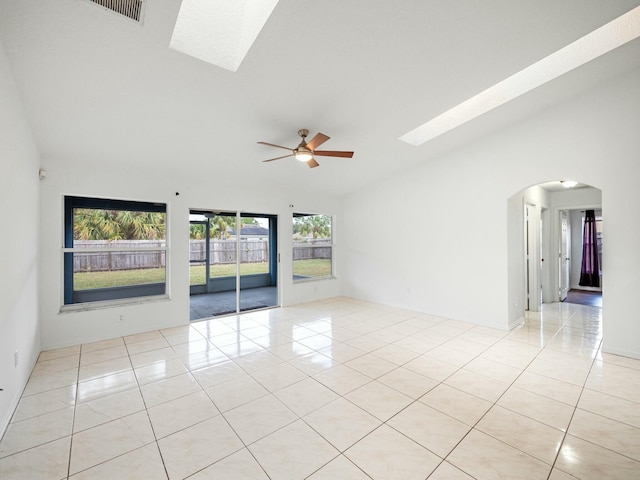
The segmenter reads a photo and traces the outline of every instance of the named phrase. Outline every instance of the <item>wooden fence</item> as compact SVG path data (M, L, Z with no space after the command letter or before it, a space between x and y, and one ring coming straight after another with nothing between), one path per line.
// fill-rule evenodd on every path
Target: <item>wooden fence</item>
M163 248L164 241L143 240L135 241L125 241L121 240L111 241L84 241L74 240L74 248L83 249L118 248L124 250L116 252L77 252L73 254L75 272L131 270L157 268L164 268L166 264L165 252L161 250L137 251L127 251L128 248ZM331 239L317 239L304 242L293 242L293 260L300 260L321 258L330 259L332 255ZM265 240L242 239L240 243L240 263L252 263L267 262L269 258L269 242ZM211 255L210 264L228 264L236 262L236 243L234 239L212 240L210 241ZM190 240L190 264L203 264L206 260L206 240Z
M320 259L332 259L332 250L331 246L332 242L332 238L325 238L323 239L313 239L303 242L294 241L293 246L293 260Z
M123 252L77 252L73 253L74 272L132 270L154 268L163 268L166 264L165 252L161 250L137 251L127 251L128 248L161 248L165 245L164 241L150 240L116 240L112 241L88 240L84 241L74 240L74 248L83 249L120 248Z
M240 259L241 263L254 263L267 262L269 258L269 244L268 240L241 239L240 246ZM236 263L236 239L230 239L216 240L212 239L210 242L211 255L210 264L227 264ZM206 240L190 240L190 264L196 264L200 263L204 264L206 260Z

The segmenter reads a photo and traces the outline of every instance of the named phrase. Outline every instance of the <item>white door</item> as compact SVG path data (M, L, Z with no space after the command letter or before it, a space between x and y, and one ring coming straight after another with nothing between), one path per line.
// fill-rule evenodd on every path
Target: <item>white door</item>
M570 268L570 259L569 254L571 241L569 228L568 211L560 211L560 225L561 233L559 259L559 300L563 302L566 298L569 290Z
M541 299L541 267L539 259L541 258L540 223L537 219L536 206L529 204L525 204L525 262L526 284L526 294L525 309L531 311L540 311Z

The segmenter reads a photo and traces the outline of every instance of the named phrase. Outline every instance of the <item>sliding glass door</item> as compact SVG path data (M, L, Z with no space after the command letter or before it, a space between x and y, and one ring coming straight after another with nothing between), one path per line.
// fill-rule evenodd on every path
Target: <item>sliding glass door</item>
M243 311L264 308L277 305L277 282L276 223L275 217L255 214L241 214L240 220L241 226L239 230L239 261L240 273L239 310Z
M194 210L190 212L190 316L191 320L231 314L243 311L277 306L277 236L276 232L277 218L273 215Z

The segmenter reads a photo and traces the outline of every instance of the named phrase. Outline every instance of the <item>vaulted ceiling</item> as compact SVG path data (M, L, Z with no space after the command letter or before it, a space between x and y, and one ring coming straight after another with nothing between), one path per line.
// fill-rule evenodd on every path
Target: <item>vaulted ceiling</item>
M505 105L417 148L397 139L401 135L634 8L640 4L639 0L458 0L348 1L280 0L236 73L171 50L169 45L180 6L180 0L147 0L142 26L84 0L0 0L0 33L45 165L94 165L103 167L152 169L167 174L205 176L250 184L268 183L276 188L293 186L312 192L342 195L420 162L439 161L438 155L516 122L627 71L640 67L640 43L637 39ZM299 128L330 135L326 150L355 150L354 159L320 158L321 166L312 170L290 158L267 164L260 161L286 152L256 144L257 140L295 147Z

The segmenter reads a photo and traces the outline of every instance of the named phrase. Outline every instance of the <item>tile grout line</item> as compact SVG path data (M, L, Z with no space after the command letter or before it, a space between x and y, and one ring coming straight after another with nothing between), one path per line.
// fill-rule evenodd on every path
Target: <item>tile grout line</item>
M129 346L122 336L125 348L127 352L127 357L131 366L132 372L135 379L138 390L143 403L145 412L154 437L154 442L162 463L165 474L168 480L170 478L165 460L159 445L158 439L156 434L155 429L151 420L147 403L142 392L141 386L137 375L131 359L131 354L129 350ZM161 333L158 329L157 331ZM143 448L144 446L139 448Z
M80 373L82 354L83 346L81 343L80 347L80 351L78 355L78 362L76 378L75 389L74 401L73 408L73 415L71 425L70 439L69 448L69 452L67 466L67 480L71 475L71 461L73 448L74 434L75 423L78 401L79 392L80 388Z
M569 324L570 320L578 313L573 312L568 319L561 323L557 324L558 328L549 341L545 342L544 346L541 348L539 350L524 367L519 367L520 371L513 381L509 384L507 388L499 395L495 401L493 401L488 409L474 424L467 433L462 438L452 449L440 462L434 471L435 472L446 460L449 456L460 444L469 434L472 431L476 429L478 425L486 416L498 403L506 394L515 384L519 378L523 375L536 359L537 359L545 352L557 352L562 354L563 350L558 350L554 347L550 347L552 341L562 335L561 332L565 332L569 329L577 330L570 325ZM577 400L574 406L573 411L562 440L559 445L553 464L551 465L551 469L549 473L549 477L552 476L553 470L556 469L556 464L560 455L560 452L564 443L566 439L569 434L569 428L579 407L579 403L585 392L586 386L589 379L589 376L593 371L594 366L598 360L597 353L602 351L601 350L603 340L601 338L599 343L600 347L595 350L596 354L592 357L590 366L586 377L583 383ZM409 397L411 398L411 402L391 417L385 421L384 421L377 427L373 431L379 429L383 425L387 424L387 422L403 411L410 406L414 405L422 399L426 394L439 386L444 384L447 380L460 371L466 367L472 362L478 359L482 355L489 349L495 345L497 345L502 341L506 339L508 335L503 336L491 345L487 346L483 351L477 354L459 367L452 373L439 382L431 388L429 390L427 393L421 395L417 398ZM71 477L70 476L71 458L71 454L73 447L73 441L75 434L74 430L75 426L78 402L79 400L78 394L78 390L80 385L80 373L82 357L82 345L79 357L75 384L76 390L76 394L73 405L73 415L71 424L71 428L69 452L69 456L67 464L67 478ZM307 379L312 379L332 391L332 389L323 384L317 380L310 374L305 371L303 371L305 378L286 386L272 392L268 389L268 393L265 395L270 395L278 400L279 400L275 393L276 392ZM147 416L153 431L156 445L160 454L160 457L163 462L163 465L165 469L165 473L168 474L159 446L158 440L152 423L149 414L149 409L146 404L143 396L142 398L143 402ZM337 449L335 449L339 452L337 456L330 460L309 475L313 475L317 472L321 470L327 465L333 461L340 456L344 456L349 462L362 471L360 467L352 462L344 453ZM420 356L427 355L429 351L433 350L439 346L447 343L447 342L463 335L473 328L473 325L470 329L460 332L455 335L447 340L444 341L437 346L432 347L424 353L418 354L416 358ZM367 355L375 355L374 352L384 347L380 347L372 350L366 350L360 355L354 358L338 364L348 366L347 363L355 359L360 358ZM350 391L344 395L338 394L338 397L345 400L358 408L371 415L376 416L372 414L367 410L364 409L347 398L346 397ZM244 449L247 449L254 459L258 464L267 477L269 476L255 456L253 456L253 453L243 441ZM514 447L510 444L503 441L492 436L493 438L506 445L516 449L533 458L537 458L523 451L516 447ZM350 346L349 341L355 338L359 338L367 336L370 332L369 333L365 333L344 341L339 342L337 343L344 344ZM402 364L397 364L393 362L395 366L391 371L386 373L386 374L390 373L399 369L411 361L410 359ZM395 322L388 326L382 326L377 328L374 332L403 322L408 319L402 319ZM217 460L211 464L205 467L205 469L214 464L240 451L241 449ZM362 386L368 385L374 382L377 382L382 375L374 378L372 376L367 383ZM135 369L133 369L134 376L136 377L136 382L138 389L141 394L141 386L138 377L135 373ZM187 373L189 373L195 379L200 388L204 391L203 387L197 379L193 375L193 371L189 368ZM297 419L303 420L303 423L313 430L316 431L310 425L306 423L304 419L293 412ZM290 360L286 360L280 357L281 363L286 363L293 366L294 368L298 368L296 366L291 364ZM246 371L240 367L246 375L247 375L251 378L254 378L252 373ZM270 351L270 348L260 345L261 349L260 351ZM127 347L127 349L129 362L133 368L131 356ZM552 380L558 380L553 377L549 377L543 374L538 374L542 377L548 378ZM415 443L422 445L409 437L399 432L405 437ZM391 389L400 393L404 393L395 388L387 385L387 387ZM276 430L278 431L290 425L296 421L295 419L294 421ZM439 324L435 324L425 328L420 331L426 331L430 328ZM622 455L624 455L614 450L609 449L605 447L601 447L613 452ZM260 440L267 437L275 432L271 432L271 433L262 437L256 441ZM227 423L231 429L235 434L239 437L233 428L227 421ZM510 365L505 363L496 361L496 363L503 365L509 366ZM452 418L456 418L444 412L439 412ZM360 442L366 435L355 442L354 445ZM326 441L328 441L326 438L317 432L316 432L322 438ZM402 338L407 338L411 336L411 334L402 336ZM212 344L209 338L205 337L208 343ZM386 345L394 345L396 342L390 342ZM353 446L353 444L344 450L345 452ZM593 413L596 415L602 415L597 411ZM203 369L208 368L208 366L206 366L197 369ZM288 405L284 404L286 408L290 410L290 406L289 408ZM105 463L111 459L104 462L100 462L98 465ZM318 350L312 349L314 352L318 353ZM224 417L223 411L219 413ZM453 464L449 464L454 466L455 468L460 469ZM523 415L528 418L532 418L527 415ZM385 358L379 357L377 358L382 358L382 360L386 360ZM434 409L440 411L434 407L429 407ZM363 473L369 477L369 475L365 472ZM444 360L440 360L446 363L449 363ZM233 362L233 358L228 360ZM538 420L534 419L533 420L543 423ZM475 397L477 395L469 394ZM215 403L209 398L212 402L215 406ZM196 472L189 475L193 475L198 472ZM582 337L586 337L583 333ZM452 387L450 388L456 389L456 387ZM295 340L291 339L292 343ZM518 412L514 410L515 413L520 413ZM587 442L596 445L592 442ZM425 378L431 378L426 376L425 376ZM609 391L606 393L610 395ZM96 467L95 466L89 467L90 468ZM393 428L390 424L389 427ZM492 376L487 378L493 378ZM570 383L569 381L564 383ZM476 398L482 398L481 396ZM369 432L368 435L373 432ZM125 452L123 455L129 452ZM280 401L281 403L285 402ZM360 371L353 369L356 371ZM225 419L226 422L226 416Z
M206 392L204 387L200 383L196 377L192 375L194 379L203 392L211 402L218 411L220 416L222 417L225 422L228 426L233 432L240 441L242 443L243 447L217 460L197 471L189 475L189 477L198 473L235 454L245 449L254 459L256 463L261 469L269 479L271 478L262 465L254 455L252 451L248 447L248 446L238 433L233 427L228 420L224 414L215 403L209 396ZM242 369L242 367L234 362L231 358L227 357L227 361L231 361L232 362ZM207 338L207 342L214 346L214 348L218 348ZM243 405L250 403L251 402L247 402L243 404L233 408L237 408ZM248 372L244 371L247 375L252 376ZM189 373L192 374L192 370L189 370ZM266 397L266 395L259 397L260 398ZM257 441L265 437L261 437L260 439L256 440ZM270 391L269 394L273 395ZM208 366L203 368L209 368ZM228 411L233 410L232 408ZM289 408L286 405L284 406ZM226 382L221 382L224 383ZM210 417L213 418L215 417ZM285 427L280 427L283 428Z
M561 452L563 446L566 440L572 422L585 389L590 375L596 360L598 352L601 352L602 344L604 339L600 339L599 347L600 348L596 349L596 353L593 358L590 366L589 371L584 381L579 395L568 423L561 442L559 446L552 465L552 468L546 480L549 480L552 473L554 469Z
M514 385L527 369L547 347L550 343L562 329L565 326L561 324L559 328L549 340L527 364L503 392L492 404L487 410L475 423L471 428L450 451L440 464L446 461L451 454L472 431L476 430L482 433L485 433L477 429L478 425L493 408L498 405L498 403L507 391L514 386ZM526 452L523 451L491 435L485 434L498 441L521 452L530 457L540 461L540 460ZM478 355L464 365L458 370L446 378L449 378L470 363L481 354ZM550 475L553 470L553 466L552 464L549 474ZM456 466L459 469L468 475L470 474ZM507 336L501 338L498 342ZM445 383L446 379L442 383ZM558 450L559 453L560 448Z

